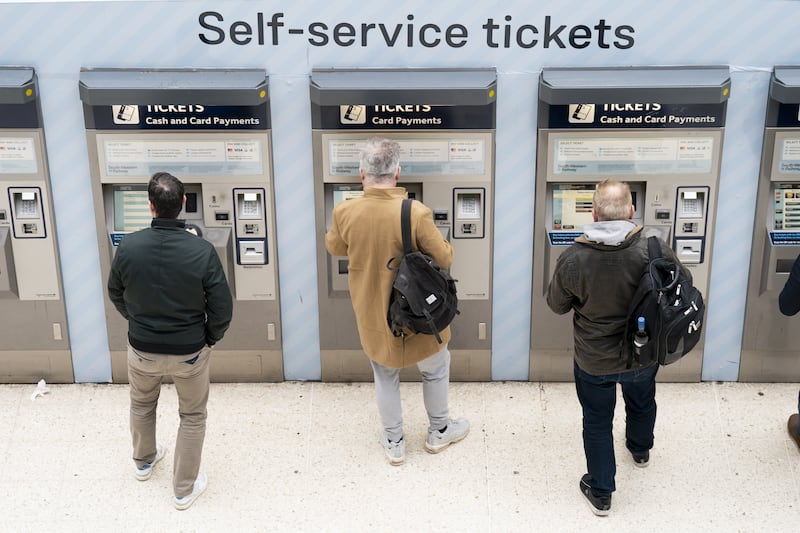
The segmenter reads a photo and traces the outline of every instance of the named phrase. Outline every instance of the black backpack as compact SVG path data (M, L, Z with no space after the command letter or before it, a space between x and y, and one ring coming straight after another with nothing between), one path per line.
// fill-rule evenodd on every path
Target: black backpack
M633 359L644 366L655 361L664 366L678 361L693 348L700 340L705 307L701 293L684 274L678 261L663 257L658 239L654 237L648 237L648 263L642 274L628 312L624 341L624 349L627 354L627 367L631 368ZM642 329L639 323L642 318L644 323Z
M418 251L412 251L411 222L412 199L403 199L401 211L401 227L403 243L403 254L392 258L387 263L387 267L397 273L392 287L387 315L388 326L395 337L403 336L406 330L416 333L434 335L439 343L443 343L439 333L447 327L458 313L455 281L446 270L440 268L432 258ZM391 266L399 260L399 266Z

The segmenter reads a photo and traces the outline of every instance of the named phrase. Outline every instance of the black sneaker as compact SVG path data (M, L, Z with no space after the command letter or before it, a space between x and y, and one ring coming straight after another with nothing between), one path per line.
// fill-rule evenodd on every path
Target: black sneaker
M611 495L603 496L595 496L592 492L589 482L591 478L589 474L586 474L582 476L579 486L581 492L585 498L592 512L598 516L606 516L610 513L611 503Z
M639 468L646 468L649 464L649 460L650 456L649 451L646 451L641 453L635 453L631 452L634 463L635 466Z
M791 438L797 445L800 449L800 435L798 432L798 424L800 419L797 413L790 415L787 424L788 432Z

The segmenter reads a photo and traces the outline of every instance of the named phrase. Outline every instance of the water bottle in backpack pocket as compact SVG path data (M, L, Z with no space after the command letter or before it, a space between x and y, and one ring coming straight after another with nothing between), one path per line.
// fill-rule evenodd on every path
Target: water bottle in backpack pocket
M646 318L640 315L637 319L637 328L633 337L633 346L634 358L641 364L645 365L656 360L655 355L653 352L653 345L650 344L649 340L649 336L646 329Z

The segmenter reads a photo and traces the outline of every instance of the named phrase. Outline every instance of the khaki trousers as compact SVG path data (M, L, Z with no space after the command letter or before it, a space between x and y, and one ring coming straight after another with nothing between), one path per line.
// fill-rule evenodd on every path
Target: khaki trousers
M212 349L207 346L195 353L187 355L169 355L140 352L128 345L128 375L130 386L130 425L133 448L133 459L138 468L153 461L156 455L156 416L162 378L168 375L172 380L178 393L180 422L174 454L173 477L173 488L175 496L184 497L190 494L199 471L205 434L209 391L209 362Z

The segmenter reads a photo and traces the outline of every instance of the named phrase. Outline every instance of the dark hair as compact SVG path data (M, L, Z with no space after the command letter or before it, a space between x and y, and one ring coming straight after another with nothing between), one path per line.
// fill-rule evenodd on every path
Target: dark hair
M184 187L181 181L171 174L164 172L158 172L153 175L148 184L148 197L154 207L157 217L164 218L177 218L182 209L184 194Z

